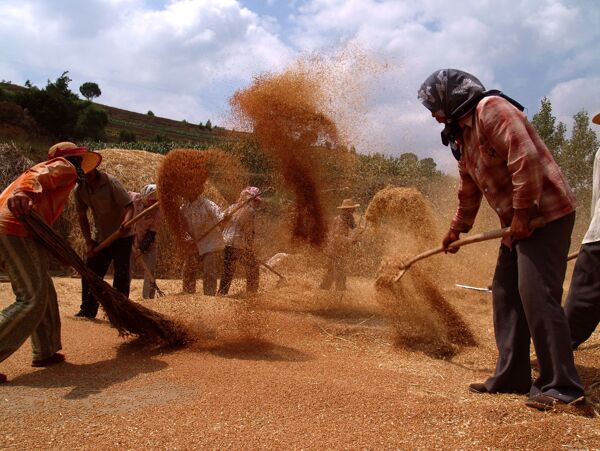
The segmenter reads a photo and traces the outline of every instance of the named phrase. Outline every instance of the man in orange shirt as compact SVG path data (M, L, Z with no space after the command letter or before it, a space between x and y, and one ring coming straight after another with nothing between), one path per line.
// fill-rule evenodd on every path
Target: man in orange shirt
M15 302L0 313L0 363L17 350L31 335L33 354L32 366L36 367L52 365L64 361L64 355L58 352L61 348L60 321L55 289L48 273L48 256L43 246L31 237L19 218L31 210L37 212L50 226L58 219L76 182L84 179L85 173L95 168L101 162L101 155L69 142L63 142L50 147L47 160L32 167L20 176L0 194L0 263L8 274L16 297ZM0 373L0 382L6 382L6 376Z

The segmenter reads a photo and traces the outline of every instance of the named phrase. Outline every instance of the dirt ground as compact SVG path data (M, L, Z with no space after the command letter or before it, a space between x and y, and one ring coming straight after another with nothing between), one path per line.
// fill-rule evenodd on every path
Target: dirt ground
M30 367L30 345L26 345L0 365L0 370L8 375L10 381L0 387L1 449L135 449L148 448L181 449L202 448L351 449L361 448L438 449L600 449L600 357L600 331L576 353L576 362L591 402L587 411L570 408L546 414L524 407L522 395L471 395L466 388L469 383L482 380L493 371L495 357L490 294L457 288L450 280L442 285L444 295L464 316L480 343L445 361L395 346L393 332L382 316L374 296L372 280L352 277L346 293L314 289L319 280L291 277L288 287L276 288L276 277L263 273L260 296L251 299L235 294L242 291L241 281L235 281L231 297L219 298L179 294L180 280L159 280L159 285L169 296L144 303L181 321L192 331L194 342L178 350L164 350L118 336L105 319L87 320L72 317L78 308L80 292L79 279L55 278L63 322L63 346L68 362L40 370ZM9 283L0 284L1 308L13 301ZM141 280L133 280L131 299L140 300ZM467 277L461 283L474 283Z

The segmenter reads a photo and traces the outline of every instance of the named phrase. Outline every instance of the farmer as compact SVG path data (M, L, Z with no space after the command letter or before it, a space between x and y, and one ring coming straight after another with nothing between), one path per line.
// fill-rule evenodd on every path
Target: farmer
M161 218L160 209L156 208L137 221L133 227L134 237L133 252L134 258L142 258L145 264L144 279L142 294L142 299L152 299L155 295L155 289L154 276L157 259L157 249L156 238L160 224ZM130 193L132 196L135 216L156 203L158 201L155 184L148 184L143 187L140 193Z
M224 215L232 217L225 225L223 233L225 242L224 257L224 268L219 288L218 295L227 295L234 274L236 261L240 260L245 267L246 277L246 292L251 293L258 292L259 280L259 265L255 255L254 246L256 209L262 200L258 195L261 191L256 187L247 187L241 191L238 201L225 210Z
M347 276L346 272L348 248L354 242L350 235L352 230L356 227L354 216L354 211L361 204L355 204L352 199L344 199L338 208L342 212L335 217L328 237L324 252L327 260L326 272L320 285L319 288L324 289L329 289L335 280L335 286L336 290L346 290L346 284Z
M589 338L600 322L600 201L600 148L595 155L593 169L593 187L591 209L592 219L586 234L583 240L575 266L567 299L564 308L570 330L572 349L577 349L579 345ZM600 126L600 113L593 117L592 122Z
M128 298L130 287L130 256L134 237L131 232L123 229L125 223L132 218L134 210L132 200L128 192L118 180L110 174L95 169L85 175L85 183L79 183L75 190L75 202L79 223L86 245L87 252L86 265L102 279L105 275L112 261L114 272L113 287ZM79 312L74 316L88 318L95 318L98 310L98 303L91 291L86 281L82 278L82 303ZM95 247L112 234L121 229L126 235L119 238L109 245L98 252L94 252ZM92 234L87 214L88 209L91 210L94 222L94 233Z
M101 155L69 142L62 142L50 147L47 161L37 164L22 174L0 194L0 264L9 275L16 301L0 313L0 363L17 350L27 338L31 337L33 356L32 367L52 366L65 360L64 355L58 352L62 349L60 331L61 326L56 295L52 280L48 273L48 256L44 247L37 241L33 239L18 218L31 210L37 213L51 226L60 215L76 182L84 180L86 173L94 169L101 161ZM0 382L6 382L6 376L0 373Z
M202 264L203 270L203 295L215 296L217 291L217 280L220 272L221 264L223 257L224 244L222 230L217 224L223 217L223 213L219 206L204 196L200 195L194 201L190 203L186 201L182 210L186 228L191 238L195 244L196 254L199 258L197 261ZM195 290L195 274L194 276L194 292Z
M499 355L494 374L483 383L470 384L470 391L477 393L529 393L526 405L543 410L582 399L584 391L575 367L569 339L569 328L560 304L568 250L575 217L575 199L557 164L522 111L523 107L498 91L487 91L476 77L460 70L444 69L435 72L424 81L417 96L438 122L446 124L441 138L444 144L449 144L458 164L460 183L458 192L459 204L450 228L441 242L444 248L454 253L448 246L472 228L483 195L499 216L502 226L510 226L512 234L501 243L493 283L493 311L495 334ZM535 381L531 381L530 337L533 341L538 361L539 375ZM535 218L542 218L546 225L533 231L528 223Z

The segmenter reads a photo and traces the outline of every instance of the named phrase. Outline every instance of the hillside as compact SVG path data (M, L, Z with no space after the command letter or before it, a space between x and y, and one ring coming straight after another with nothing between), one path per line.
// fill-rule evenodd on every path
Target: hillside
M188 143L204 145L211 145L225 141L237 140L244 134L219 127L210 130L198 125L176 120L139 113L99 103L93 102L98 106L102 107L108 115L108 124L106 128L106 137L108 141L117 142L120 130L132 131L136 137L137 141L170 141L180 143ZM9 83L0 83L0 88L10 92L16 92L27 89L22 86ZM21 134L12 129L9 138L30 133L30 127Z

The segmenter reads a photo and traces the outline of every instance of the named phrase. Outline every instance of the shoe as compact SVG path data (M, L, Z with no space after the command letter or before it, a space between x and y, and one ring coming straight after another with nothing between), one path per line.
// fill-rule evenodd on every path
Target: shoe
M96 315L91 314L86 312L82 310L81 310L74 315L76 317L80 317L94 319Z
M470 392L479 394L483 394L488 393L488 391L484 383L471 383L468 388Z
M4 374L0 373L0 384L2 383L6 383L7 381L7 376Z
M45 367L53 365L64 362L65 358L64 354L60 353L56 352L58 353L55 353L51 356L47 358L43 359L33 360L31 366L34 367Z

